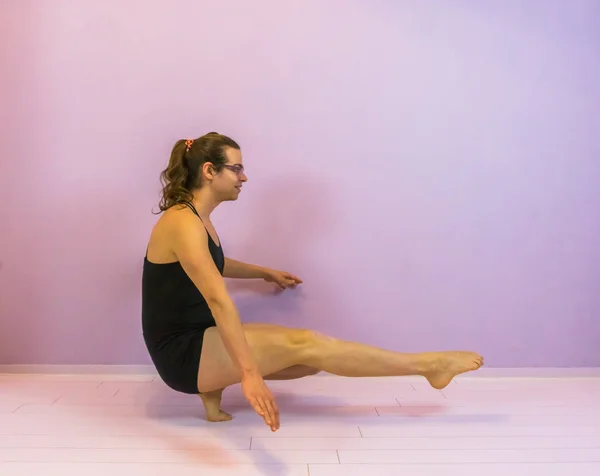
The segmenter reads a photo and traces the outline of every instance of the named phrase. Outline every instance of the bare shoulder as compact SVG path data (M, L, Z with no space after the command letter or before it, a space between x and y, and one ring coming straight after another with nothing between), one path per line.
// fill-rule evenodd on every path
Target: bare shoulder
M205 230L197 216L187 207L183 206L175 206L165 211L155 224L151 232L148 248L148 259L153 262L164 263L178 261L182 249L188 249L194 243L201 245L203 241L207 241L207 236Z
M208 245L208 234L201 220L186 206L168 209L163 216L164 224L164 232L172 251L179 261L195 262L200 261L204 261L209 258L211 259Z
M193 234L202 234L206 235L206 233L199 233L205 231L204 227L201 221L187 206L181 205L175 205L164 212L161 218L162 222L162 226L168 234L171 239L182 239L182 235Z

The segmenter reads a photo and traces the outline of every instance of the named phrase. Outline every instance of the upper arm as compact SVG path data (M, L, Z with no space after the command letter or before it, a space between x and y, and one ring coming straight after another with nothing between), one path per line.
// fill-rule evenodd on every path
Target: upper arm
M218 270L209 251L208 242L208 234L201 222L195 215L184 213L178 213L173 219L171 226L171 241L173 250L183 269L194 283L208 303L219 303L228 298L225 282Z

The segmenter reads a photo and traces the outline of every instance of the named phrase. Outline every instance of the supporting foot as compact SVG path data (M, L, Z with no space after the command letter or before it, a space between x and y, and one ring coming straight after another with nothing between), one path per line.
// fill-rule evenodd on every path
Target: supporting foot
M463 373L479 369L483 364L483 357L475 352L459 351L453 352L438 352L427 354L427 369L423 374L433 388L440 390L446 387L452 380L456 376Z
M228 421L232 420L232 415L224 411L220 408L223 389L215 391L199 394L203 402L205 409L206 417L209 422L219 422Z

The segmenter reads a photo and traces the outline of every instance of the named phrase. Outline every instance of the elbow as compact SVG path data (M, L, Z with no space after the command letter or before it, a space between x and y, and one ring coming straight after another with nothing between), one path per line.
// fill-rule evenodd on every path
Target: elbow
M232 308L233 302L229 295L225 292L220 292L218 293L212 293L207 295L205 299L210 309L214 316L222 315Z
M194 265L190 265L190 275L194 277L192 279L201 295L204 299L213 314L225 312L232 307L233 302L228 292L224 281L221 276L217 274L216 267L214 274L208 273L194 273Z

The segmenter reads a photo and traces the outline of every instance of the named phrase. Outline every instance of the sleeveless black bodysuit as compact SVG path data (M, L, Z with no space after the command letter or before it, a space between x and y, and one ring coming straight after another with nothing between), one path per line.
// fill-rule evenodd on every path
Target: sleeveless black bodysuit
M205 299L183 269L179 262L160 264L149 262L146 254L143 265L142 288L142 330L145 343L153 363L159 375L166 385L177 391L188 394L198 394L197 379L204 334L205 330L217 325ZM207 229L209 251L219 271L223 275L224 257L222 246L217 246ZM192 203L183 202L200 218Z

